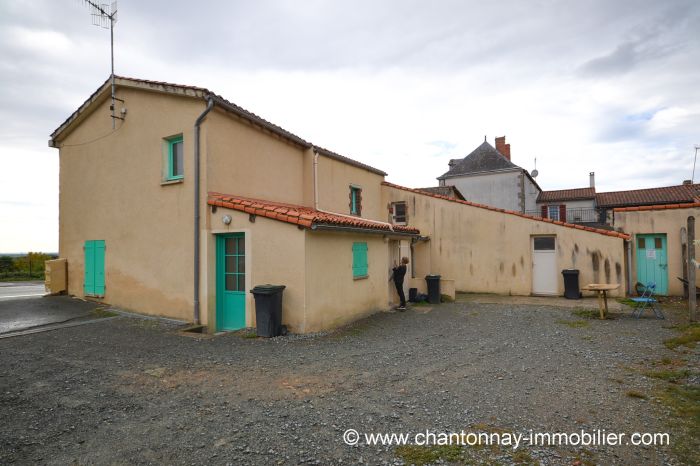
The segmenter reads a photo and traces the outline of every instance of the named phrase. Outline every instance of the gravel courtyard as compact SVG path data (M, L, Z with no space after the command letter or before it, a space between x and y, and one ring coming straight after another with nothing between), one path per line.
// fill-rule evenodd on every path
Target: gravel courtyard
M599 321L566 309L542 306L478 304L469 302L414 308L404 313L380 313L340 331L326 335L257 339L246 331L209 338L182 337L177 326L158 321L124 317L92 325L0 340L0 464L395 464L431 462L493 464L681 464L689 460L677 457L672 447L570 447L521 446L517 451L507 447L412 447L345 445L342 433L351 427L360 433L477 432L576 432L603 429L609 432L671 432L671 444L681 437L668 427L674 413L657 395L665 382L642 374L663 359L669 364L698 364L697 350L673 351L662 345L664 340L678 335L669 322L647 318L636 320L618 313L613 320Z

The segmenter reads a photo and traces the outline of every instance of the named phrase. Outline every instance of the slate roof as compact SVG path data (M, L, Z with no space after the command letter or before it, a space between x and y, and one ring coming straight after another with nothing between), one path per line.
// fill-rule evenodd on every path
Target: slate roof
M479 208L503 213L541 222L550 223L561 226L600 234L608 236L621 238L627 240L632 237L627 234L614 231L563 222L550 219L533 216L517 212L480 204L474 203L469 201L456 199L444 196L402 186L384 181L382 185L401 190L407 191L448 201Z
M522 169L505 157L492 146L488 142L484 141L481 145L463 159L455 161L454 165L445 173L438 178L439 180L451 177L476 173L508 169Z
M546 202L565 201L582 200L595 199L596 195L595 188L589 188L580 188L560 190L543 191L538 195L537 202Z
M304 148L314 148L318 153L341 162L358 167L382 176L387 176L386 172L363 163L317 146L247 110L204 88L195 86L175 84L171 83L119 76L115 76L115 82L117 86L122 85L136 84L153 91L171 93L205 100L212 96L217 105L245 120ZM111 87L111 78L108 78L98 89L51 134L51 143L81 115L91 104L95 102L100 94Z
M461 193L455 186L437 186L439 187L416 188L417 190L440 195L461 200L465 200L464 196Z
M232 195L210 192L208 196L208 205L222 207L265 217L311 229L318 225L327 225L361 229L366 230L376 230L380 232L392 232L388 224L374 221L365 218L336 215L319 211L308 207L271 201L255 199ZM419 235L420 231L413 227L394 225L392 230L398 233L414 235Z
M700 184L692 185L681 185L665 187L613 192L599 193L596 194L596 203L598 207L607 208L637 206L655 205L664 204L685 204L700 201Z

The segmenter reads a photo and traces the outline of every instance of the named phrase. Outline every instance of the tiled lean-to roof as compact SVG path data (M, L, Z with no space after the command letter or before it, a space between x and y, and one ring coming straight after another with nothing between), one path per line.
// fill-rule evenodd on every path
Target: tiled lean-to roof
M537 217L517 212L494 207L463 200L456 199L398 185L384 181L382 185L405 191L412 192L418 194L474 207L512 215L524 218L531 220L549 223L569 228L596 233L607 236L616 237L628 240L630 239L630 235L624 233L608 230L598 228L594 228L550 219Z
M695 203L683 204L675 204L653 205L642 206L628 207L614 208L614 212L627 212L640 211L663 210L681 209L688 208L700 208L700 202L693 202Z
M319 211L308 207L265 200L253 199L232 195L210 192L208 196L208 205L222 207L244 212L249 214L262 216L307 228L312 229L316 226L328 226L343 227L361 230L373 230L390 233L392 231L403 234L417 235L421 234L418 229L406 226L394 225L392 230L388 224L359 217L337 215Z
M545 202L566 201L595 199L596 193L595 188L581 188L546 191L542 191L537 198L537 202Z

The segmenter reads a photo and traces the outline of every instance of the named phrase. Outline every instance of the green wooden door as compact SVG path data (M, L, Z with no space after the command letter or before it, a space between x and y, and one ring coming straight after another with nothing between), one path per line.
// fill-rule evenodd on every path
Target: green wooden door
M668 293L668 279L667 242L666 234L646 234L642 235L636 235L637 249L636 257L637 261L637 281L645 285L651 282L656 284L656 288L655 293L665 295Z
M84 247L85 260L84 263L84 294L88 296L104 296L105 288L105 240L86 240Z
M216 275L216 299L217 303L216 322L216 331L227 330L237 330L245 327L246 321L245 309L246 291L245 266L245 237L243 233L218 235L216 243L217 254Z

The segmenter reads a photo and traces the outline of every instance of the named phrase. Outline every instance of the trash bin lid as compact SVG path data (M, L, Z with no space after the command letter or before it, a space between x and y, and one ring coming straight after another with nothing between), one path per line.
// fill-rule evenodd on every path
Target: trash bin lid
M441 277L441 275L438 275L430 274L425 276L426 279L440 279Z
M261 295L275 294L285 289L287 287L284 285L276 285L267 284L263 285L258 285L253 288L250 292L254 294L263 294Z

